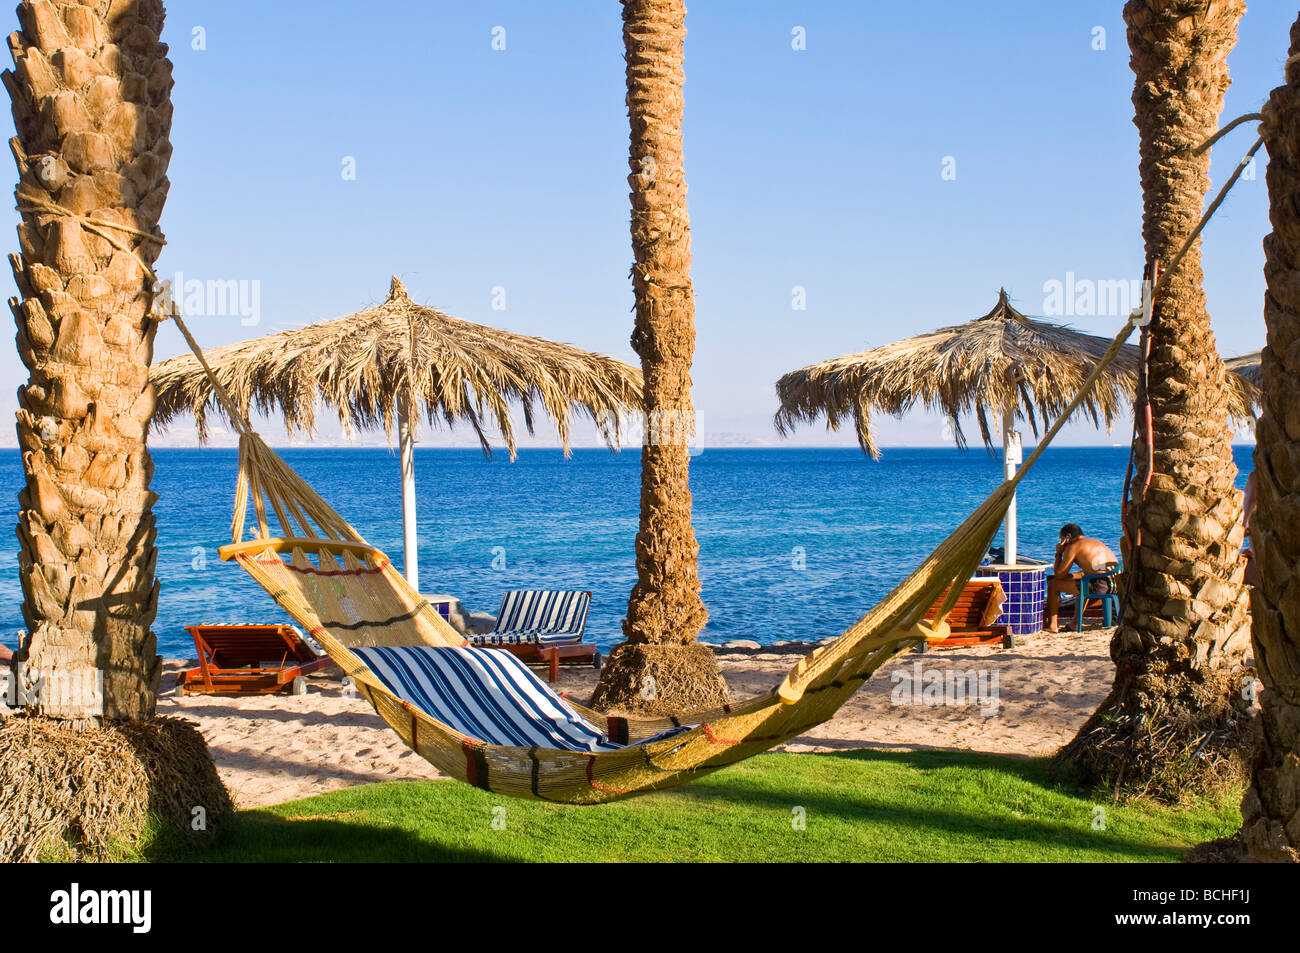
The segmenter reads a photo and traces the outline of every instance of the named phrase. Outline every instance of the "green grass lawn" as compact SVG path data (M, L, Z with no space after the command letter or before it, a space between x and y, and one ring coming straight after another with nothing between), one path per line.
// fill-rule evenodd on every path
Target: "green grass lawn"
M194 852L157 845L148 853L156 859L226 861L1177 861L1191 845L1234 832L1241 823L1236 797L1175 808L1140 802L1115 805L1049 782L1046 761L960 753L854 751L828 754L771 754L754 758L683 788L601 806L573 807L507 799L452 781L398 782L361 786L260 810L241 812L210 847ZM1104 829L1095 829L1099 806L1105 806Z

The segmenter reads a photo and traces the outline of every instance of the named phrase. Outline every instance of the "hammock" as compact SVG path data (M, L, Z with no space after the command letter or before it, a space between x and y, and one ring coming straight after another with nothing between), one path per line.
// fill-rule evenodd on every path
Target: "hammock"
M404 742L443 773L501 795L577 804L602 802L680 785L773 747L827 721L879 667L917 645L947 636L946 616L995 535L1017 485L1073 409L1066 412L1014 478L1006 481L889 595L838 638L805 656L771 692L736 704L660 718L609 717L551 693L533 695L536 686L519 686L519 672L477 673L478 723L441 707L464 697L466 681L446 675L447 666L490 665L499 652L475 649L396 571L385 554L368 543L250 429L242 428L232 542L220 550L221 558L237 562L321 645ZM454 727L517 719L524 709L539 723L517 743L495 743ZM250 499L257 519L254 538L245 541L245 520ZM922 619L946 588L950 590L935 622ZM1113 358L1131 330L1130 324L1116 339L1107 358ZM418 691L411 672L423 668ZM272 534L271 512L280 534ZM1103 358L1090 381L1105 367Z

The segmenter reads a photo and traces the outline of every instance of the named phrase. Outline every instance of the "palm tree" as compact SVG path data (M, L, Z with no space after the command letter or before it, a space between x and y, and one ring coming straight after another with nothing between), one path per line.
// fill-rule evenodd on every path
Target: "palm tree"
M152 284L134 256L82 226L69 212L155 234L168 189L171 65L160 36L164 20L162 0L94 3L26 0L17 6L21 29L9 38L16 68L4 73L17 131L21 255L10 258L22 298L10 301L18 325L17 348L31 375L19 393L17 428L27 486L19 495L20 569L27 631L15 659L28 680L47 679L40 708L46 715L88 724L107 719L147 719L154 711L161 667L151 626L157 603L155 531L146 432L153 406L147 379L157 321L151 314ZM114 239L151 266L161 242L115 229Z
M1255 474L1258 504L1250 526L1262 583L1254 592L1254 635L1257 668L1264 685L1261 701L1262 741L1254 756L1252 783L1243 802L1242 842L1251 859L1300 861L1300 807L1295 796L1300 787L1300 583L1300 519L1296 519L1300 498L1300 382L1300 258L1300 216L1294 200L1300 192L1300 18L1293 26L1285 85L1273 91L1265 111L1264 134L1269 153L1267 176L1273 233L1265 239L1267 292L1264 304L1269 343L1262 355L1263 411L1256 430Z
M694 348L694 300L690 275L691 247L682 151L685 0L622 0L630 138L631 231L635 262L632 270L637 316L631 343L642 360L647 428L643 443L639 531L636 540L637 582L631 594L624 626L626 642L613 649L592 702L599 707L647 710L676 710L726 701L726 690L711 652L695 640L708 618L699 594L698 545L692 528L688 443L695 429L690 373Z
M1240 549L1243 538L1241 494L1234 487L1228 388L1206 311L1199 240L1171 279L1152 326L1148 396L1154 421L1150 442L1139 440L1136 487L1149 486L1129 514L1126 571L1131 578L1123 616L1110 650L1118 668L1111 693L1060 756L1078 766L1086 779L1159 797L1237 777L1243 766L1240 734L1248 705L1242 690L1244 653L1249 648L1249 609ZM1170 262L1199 220L1208 186L1209 155L1193 150L1215 132L1229 80L1226 60L1246 5L1241 0L1130 0L1124 10L1135 80L1133 97L1140 140L1146 254L1149 260Z

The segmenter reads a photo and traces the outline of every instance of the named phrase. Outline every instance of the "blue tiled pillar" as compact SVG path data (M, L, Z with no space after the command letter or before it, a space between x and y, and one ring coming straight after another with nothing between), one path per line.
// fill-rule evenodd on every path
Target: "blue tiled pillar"
M1041 631L1047 584L1048 566L1024 566L1013 569L1001 566L979 567L976 573L976 578L989 578L996 576L1000 581L1007 598L1002 611L995 623L1009 626L1013 634L1032 634Z

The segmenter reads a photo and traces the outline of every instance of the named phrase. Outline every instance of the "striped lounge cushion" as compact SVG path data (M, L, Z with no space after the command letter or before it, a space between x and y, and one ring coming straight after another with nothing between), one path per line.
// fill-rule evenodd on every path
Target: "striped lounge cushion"
M535 633L492 633L472 635L469 638L471 645L482 647L496 647L514 645L542 645L566 643L574 641L572 637L564 634L558 636Z
M554 644L576 642L581 640L590 605L591 593L582 591L516 590L504 594L492 632L470 638L474 645Z
M427 646L357 648L353 651L391 692L440 722L469 737L495 745L527 747L534 746L581 752L609 751L625 747L580 716L512 654L502 651L474 648L438 648ZM638 743L655 740L689 730L689 725L666 730Z

